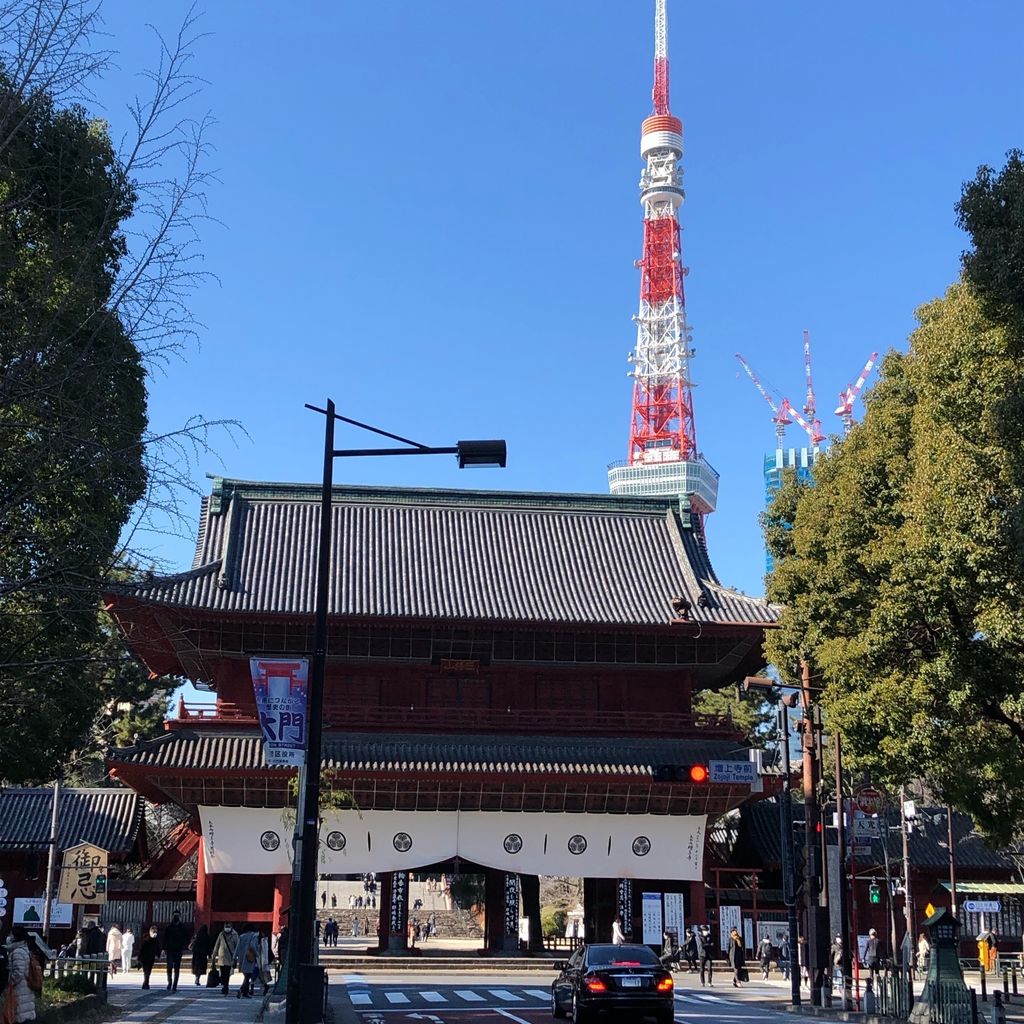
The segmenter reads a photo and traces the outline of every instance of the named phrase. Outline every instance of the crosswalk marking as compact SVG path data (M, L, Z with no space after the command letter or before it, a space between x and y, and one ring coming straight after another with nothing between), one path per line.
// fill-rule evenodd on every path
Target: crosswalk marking
M408 1004L410 1001L408 997L402 992L386 992L385 996L390 1003L395 1004Z
M484 996L481 995L471 990L456 990L455 994L464 1000L469 1002L478 1001L484 1001Z
M446 997L440 993L435 991L423 991L419 993L423 999L429 1002L447 1002Z
M511 1001L522 1001L521 997L507 990L501 989L497 990L488 990L490 994L496 998Z
M372 1004L372 995L368 992L355 992L350 994L351 1002L356 1005L368 1005Z
M525 994L541 1000L547 1000L551 994L547 990L533 989L527 989L529 990L524 990Z

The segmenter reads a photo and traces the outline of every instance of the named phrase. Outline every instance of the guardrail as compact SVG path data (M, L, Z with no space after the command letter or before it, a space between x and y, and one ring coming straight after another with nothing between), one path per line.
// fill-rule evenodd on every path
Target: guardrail
M55 958L47 962L44 971L44 976L58 981L65 978L84 977L94 985L97 992L106 998L107 983L110 961L105 955L70 958Z

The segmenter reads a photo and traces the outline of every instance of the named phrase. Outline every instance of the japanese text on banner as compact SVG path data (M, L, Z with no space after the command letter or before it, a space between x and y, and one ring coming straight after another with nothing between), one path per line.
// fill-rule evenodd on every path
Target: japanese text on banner
M265 757L269 767L301 766L303 762L307 723L307 703L308 663L307 659L279 660L253 658L250 662L256 703L264 745Z

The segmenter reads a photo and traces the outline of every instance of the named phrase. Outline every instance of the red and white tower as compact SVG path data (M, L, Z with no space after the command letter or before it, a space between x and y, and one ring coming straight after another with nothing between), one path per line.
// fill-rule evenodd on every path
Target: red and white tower
M669 65L667 51L666 0L655 0L654 113L642 122L641 155L647 164L639 183L644 214L643 258L637 263L642 275L635 350L630 357L634 385L628 458L609 467L609 486L613 494L684 495L693 511L702 515L715 510L719 476L698 452L694 420L690 361L695 354L685 314L682 255L677 211L684 199L680 163L683 153L682 124L669 110Z

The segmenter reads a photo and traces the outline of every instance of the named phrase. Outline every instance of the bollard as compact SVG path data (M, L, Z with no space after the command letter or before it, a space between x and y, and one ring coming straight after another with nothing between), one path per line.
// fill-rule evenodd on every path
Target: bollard
M1018 995L1017 968L1015 963L1011 965L1011 981L1012 993L1014 996Z
M1009 1001L1009 973L1007 968L1003 967L1001 972L1002 976L1002 994L1004 1003Z
M991 1024L1006 1024L1006 1016L1002 998L1002 993L996 989L993 993L991 1016Z
M986 973L983 966L980 972L980 982L981 998L984 1003L988 1001L986 981Z
M977 994L975 989L971 988L970 990L971 1004L971 1024L979 1024L979 1016Z

